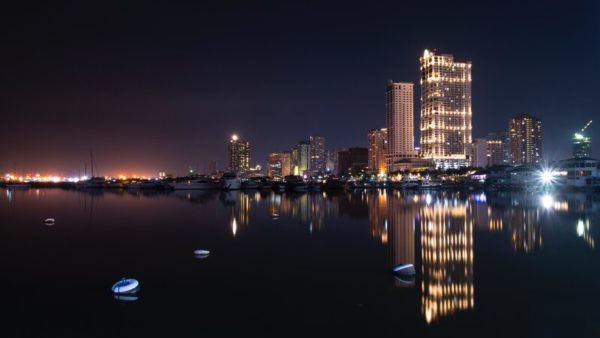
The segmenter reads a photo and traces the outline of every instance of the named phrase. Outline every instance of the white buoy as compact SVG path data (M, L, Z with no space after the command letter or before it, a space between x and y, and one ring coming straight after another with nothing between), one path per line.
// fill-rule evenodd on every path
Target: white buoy
M130 278L131 279L122 278L121 280L113 285L112 288L113 293L118 294L130 294L135 293L137 292L139 287L139 283L137 280Z
M45 219L44 223L47 225L54 225L55 223L55 219L53 218L49 218Z
M416 274L416 272L415 268L413 264L402 264L395 266L393 269L393 273L399 275L411 276Z
M206 250L194 250L194 255L199 256L208 256L210 253L210 251Z

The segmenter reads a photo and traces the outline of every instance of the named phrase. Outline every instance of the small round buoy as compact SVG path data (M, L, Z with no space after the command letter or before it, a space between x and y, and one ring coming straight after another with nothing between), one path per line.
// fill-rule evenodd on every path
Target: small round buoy
M47 225L54 225L55 223L55 219L53 218L48 218L43 222Z
M415 268L413 264L399 264L401 265L396 265L393 269L393 273L397 275L411 276L416 274L416 272Z
M138 281L134 279L129 278L131 279L122 278L121 280L113 285L112 288L113 293L118 294L130 294L135 293L137 292L139 287L139 282Z
M194 250L194 255L199 256L208 256L210 253L210 251L206 250Z

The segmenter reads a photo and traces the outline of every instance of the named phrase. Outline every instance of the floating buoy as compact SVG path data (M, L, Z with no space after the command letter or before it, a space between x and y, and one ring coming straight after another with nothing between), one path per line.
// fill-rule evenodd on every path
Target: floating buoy
M54 225L55 223L55 219L53 218L49 218L45 219L44 223L47 225Z
M194 255L199 256L208 256L210 253L210 251L206 250L194 250Z
M415 268L413 264L399 264L401 265L396 265L393 269L393 273L397 275L410 276L412 276L416 274L416 272Z
M139 283L138 281L134 279L129 278L131 279L122 278L121 280L113 285L112 288L113 293L118 294L130 294L135 293L138 291L139 287Z

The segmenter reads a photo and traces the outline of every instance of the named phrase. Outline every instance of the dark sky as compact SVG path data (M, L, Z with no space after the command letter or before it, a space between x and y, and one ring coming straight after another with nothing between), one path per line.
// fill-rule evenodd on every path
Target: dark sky
M140 5L127 7L106 2L44 5L2 9L0 24L2 40L0 90L1 133L0 170L68 174L78 174L93 147L100 174L155 174L160 170L183 173L189 164L203 169L211 158L225 166L227 140L233 131L252 142L254 163L264 164L268 151L288 149L314 132L327 137L327 147L366 145L366 130L384 126L384 99L386 80L419 82L418 59L424 48L433 48L473 62L474 138L506 127L509 116L527 112L544 120L545 158L558 159L570 155L570 136L590 119L599 118L589 133L600 143L600 1L443 1L343 2L333 3L286 1L271 3L218 1L192 5ZM419 85L415 85L416 117L419 111ZM596 145L594 155L600 155Z

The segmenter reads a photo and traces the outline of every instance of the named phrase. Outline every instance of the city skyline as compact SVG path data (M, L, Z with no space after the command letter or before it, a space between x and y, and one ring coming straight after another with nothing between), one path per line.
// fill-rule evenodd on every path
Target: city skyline
M3 78L3 122L7 126L1 136L0 167L2 173L16 171L71 175L83 172L92 148L101 175L129 174L154 175L160 171L184 174L190 166L200 171L214 161L223 169L227 162L226 140L235 132L252 144L252 165L265 164L268 154L283 144L290 147L308 135L327 136L327 148L366 146L365 132L385 126L382 86L390 79L417 83L419 76L418 58L426 48L452 53L458 60L473 61L473 138L485 137L489 132L504 130L509 117L526 112L543 120L545 132L557 136L544 139L544 156L547 161L571 157L571 135L596 114L593 85L599 71L595 64L599 51L600 24L595 19L600 12L599 4L557 2L541 8L534 3L508 3L487 10L486 4L443 5L429 19L437 24L420 32L409 28L419 26L419 20L408 14L422 11L424 5L410 4L401 18L387 20L399 5L347 9L344 16L336 16L337 6L325 6L315 13L307 8L296 9L315 20L296 22L288 5L257 9L254 13L263 23L239 30L219 23L224 16L246 21L243 6L144 8L139 13L128 7L114 13L110 8L79 12L84 8L10 8L6 25L26 28L8 33L7 52L1 58L10 66ZM600 131L593 125L587 132L592 139L598 139ZM419 114L415 114L415 129L420 124ZM415 99L415 112L420 112L420 103ZM403 29L391 29L399 21ZM73 47L86 36L86 43ZM414 97L421 95L417 84ZM414 135L417 144L421 135Z

